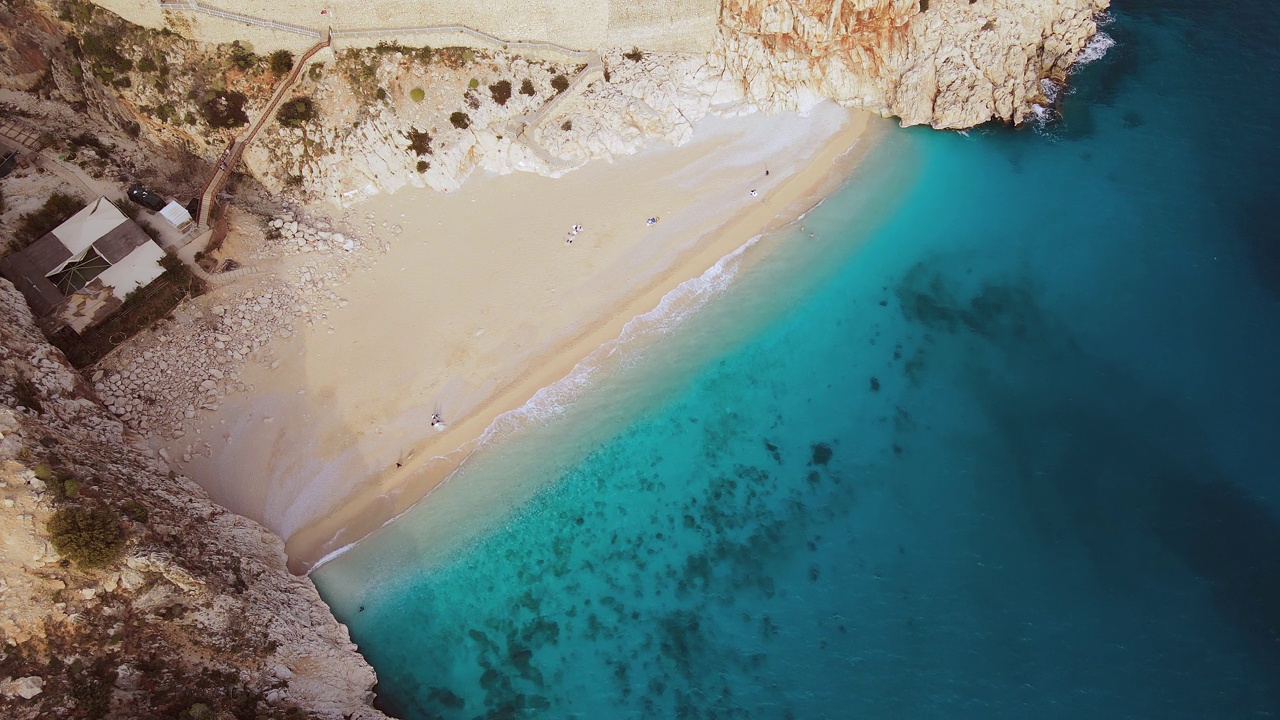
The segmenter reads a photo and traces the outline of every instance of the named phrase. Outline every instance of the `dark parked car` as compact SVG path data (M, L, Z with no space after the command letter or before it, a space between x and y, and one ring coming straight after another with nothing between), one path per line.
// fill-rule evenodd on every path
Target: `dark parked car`
M136 203L153 211L159 211L165 207L166 203L162 197L155 193L140 185L133 185L127 192L128 197Z

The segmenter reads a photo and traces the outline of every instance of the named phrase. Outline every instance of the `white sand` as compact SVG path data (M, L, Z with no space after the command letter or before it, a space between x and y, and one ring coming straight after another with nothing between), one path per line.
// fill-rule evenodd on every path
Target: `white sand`
M282 363L275 371L254 365L242 375L254 392L228 397L207 422L205 438L215 445L212 459L197 458L185 468L220 504L264 523L286 539L295 570L305 570L326 553L361 538L413 504L455 469L495 417L524 403L601 344L617 336L628 319L655 307L664 292L697 275L747 240L807 210L840 172L836 163L866 127L869 116L824 103L805 118L794 115L705 120L696 127L695 141L681 148L655 147L612 163L596 163L557 180L527 174L475 178L457 194L406 191L376 198L357 208L405 229L374 269L356 276L339 292L350 304L328 314L334 333L319 325L273 345ZM440 412L447 426L442 432L431 427L432 412ZM586 228L569 245L564 240L575 223ZM651 228L644 221L653 215L662 219Z

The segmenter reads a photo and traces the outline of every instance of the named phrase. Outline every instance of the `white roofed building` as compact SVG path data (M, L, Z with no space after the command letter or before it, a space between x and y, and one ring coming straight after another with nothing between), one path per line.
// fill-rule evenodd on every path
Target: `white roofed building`
M160 212L161 216L180 231L185 233L193 227L193 219L187 209L175 201L170 201Z
M119 308L129 293L150 283L165 272L160 262L165 253L139 226L129 219L108 199L100 197L29 246L0 260L0 275L10 280L24 294L34 314L40 318L55 318L58 324L68 326L79 332L105 318Z

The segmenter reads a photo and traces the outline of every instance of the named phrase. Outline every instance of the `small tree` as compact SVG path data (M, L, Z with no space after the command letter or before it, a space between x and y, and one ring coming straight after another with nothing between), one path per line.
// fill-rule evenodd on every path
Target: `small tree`
M534 96L536 93L535 87L530 79L527 78L522 81L519 92L524 95L529 96Z
M456 127L460 129L467 129L471 123L471 118L465 113L460 111L456 111L450 115L450 122Z
M554 76L551 82L552 87L557 93L561 93L568 89L569 85L569 80L564 74L559 74Z
M414 87L410 92L410 99L415 103L423 101L425 97L425 93L423 89L419 87Z
M273 73L280 76L287 74L293 67L294 59L292 53L285 49L281 49L272 53L269 58L270 68Z
M74 506L57 510L47 523L51 544L58 553L82 568L93 568L104 567L113 563L119 558L125 546L125 537L118 517L113 511L106 508L89 508Z

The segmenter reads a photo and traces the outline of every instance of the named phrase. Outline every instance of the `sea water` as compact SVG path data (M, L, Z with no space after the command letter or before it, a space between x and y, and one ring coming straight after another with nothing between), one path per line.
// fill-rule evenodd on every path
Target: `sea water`
M379 675L379 706L401 718L1268 717L1280 712L1280 230L1277 199L1280 21L1262 1L1116 0L1110 49L1076 73L1056 121L1036 129L985 128L961 134L897 129L880 139L850 183L789 231L759 243L774 249L751 268L736 261L702 282L710 302L639 349L608 348L608 370L582 370L588 388L494 446L420 506L312 576Z

